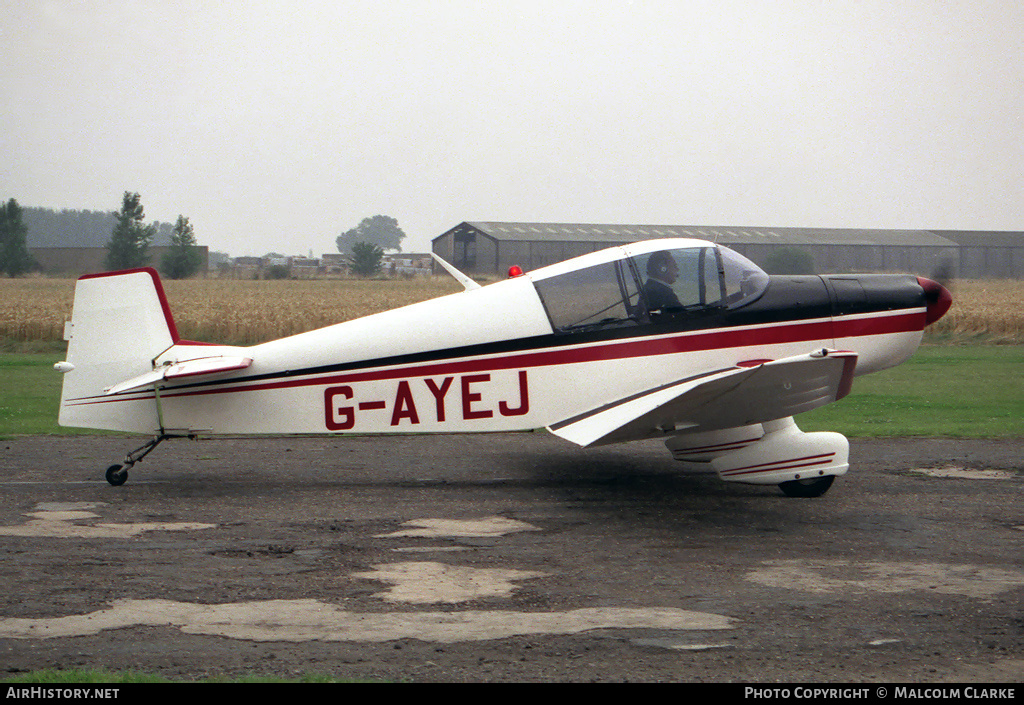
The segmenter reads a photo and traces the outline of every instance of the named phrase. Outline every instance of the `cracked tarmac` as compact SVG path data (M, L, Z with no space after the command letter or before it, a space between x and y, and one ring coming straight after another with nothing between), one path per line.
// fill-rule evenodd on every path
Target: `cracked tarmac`
M230 439L167 444L134 469L127 485L113 489L102 480L102 469L137 441L116 435L0 440L0 576L6 589L0 605L0 661L9 673L46 667L97 666L145 670L183 679L213 674L325 672L340 677L425 681L1019 681L1024 673L1024 532L1024 441L883 440L853 442L851 471L821 500L789 499L770 488L725 484L712 477L683 475L660 444L642 443L582 451L544 434L490 434L452 437Z

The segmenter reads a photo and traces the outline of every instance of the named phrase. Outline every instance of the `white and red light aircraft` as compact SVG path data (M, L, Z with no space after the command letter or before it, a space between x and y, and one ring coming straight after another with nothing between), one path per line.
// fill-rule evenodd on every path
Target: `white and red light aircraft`
M466 291L250 347L212 345L179 339L157 272L147 269L87 275L77 281L72 319L66 328L68 358L54 367L65 373L59 417L60 425L152 434L153 439L107 470L106 479L115 486L125 482L128 470L164 439L224 434L433 433L520 431L543 428L582 447L661 437L675 458L712 469L725 481L779 485L788 496L819 496L848 468L848 442L840 433L802 433L791 417L846 396L855 376L898 365L918 348L924 327L943 316L951 304L950 292L934 281L907 275L768 276L756 265L730 249L697 239L642 241L595 252L482 287L442 261Z

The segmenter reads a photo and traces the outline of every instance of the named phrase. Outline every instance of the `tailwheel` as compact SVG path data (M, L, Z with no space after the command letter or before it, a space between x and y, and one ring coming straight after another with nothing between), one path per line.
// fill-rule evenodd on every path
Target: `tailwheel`
M822 496L830 488L834 481L835 475L827 475L827 476L805 479L794 480L781 483L778 485L784 494L790 497L801 497L805 498Z
M118 486L122 485L126 482L128 475L128 470L144 458L158 445L165 439L173 438L181 436L166 434L161 428L161 433L142 446L128 453L123 465L112 465L106 470L105 477L109 484L113 486ZM193 434L187 437L194 438Z
M108 483L113 486L118 486L122 485L126 482L128 475L128 469L119 464L112 465L106 470L105 477Z

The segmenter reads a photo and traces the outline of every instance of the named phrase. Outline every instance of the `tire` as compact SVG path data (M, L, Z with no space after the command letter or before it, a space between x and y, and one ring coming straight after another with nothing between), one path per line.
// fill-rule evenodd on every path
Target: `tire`
M127 468L123 469L121 465L117 464L111 466L106 470L105 477L108 483L113 486L118 486L122 485L126 482L128 475Z
M806 498L819 497L825 494L834 482L835 476L831 475L807 479L796 480L780 483L779 487L786 496Z

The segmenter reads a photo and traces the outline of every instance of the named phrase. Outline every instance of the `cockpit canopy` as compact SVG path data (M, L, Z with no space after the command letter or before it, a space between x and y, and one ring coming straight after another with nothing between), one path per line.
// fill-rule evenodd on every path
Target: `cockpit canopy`
M769 277L755 263L727 248L709 244L691 246L670 246L660 249L638 246L626 246L623 257L535 279L534 283L555 330L563 333L593 330L598 328L682 320L741 307L759 298L767 288Z

